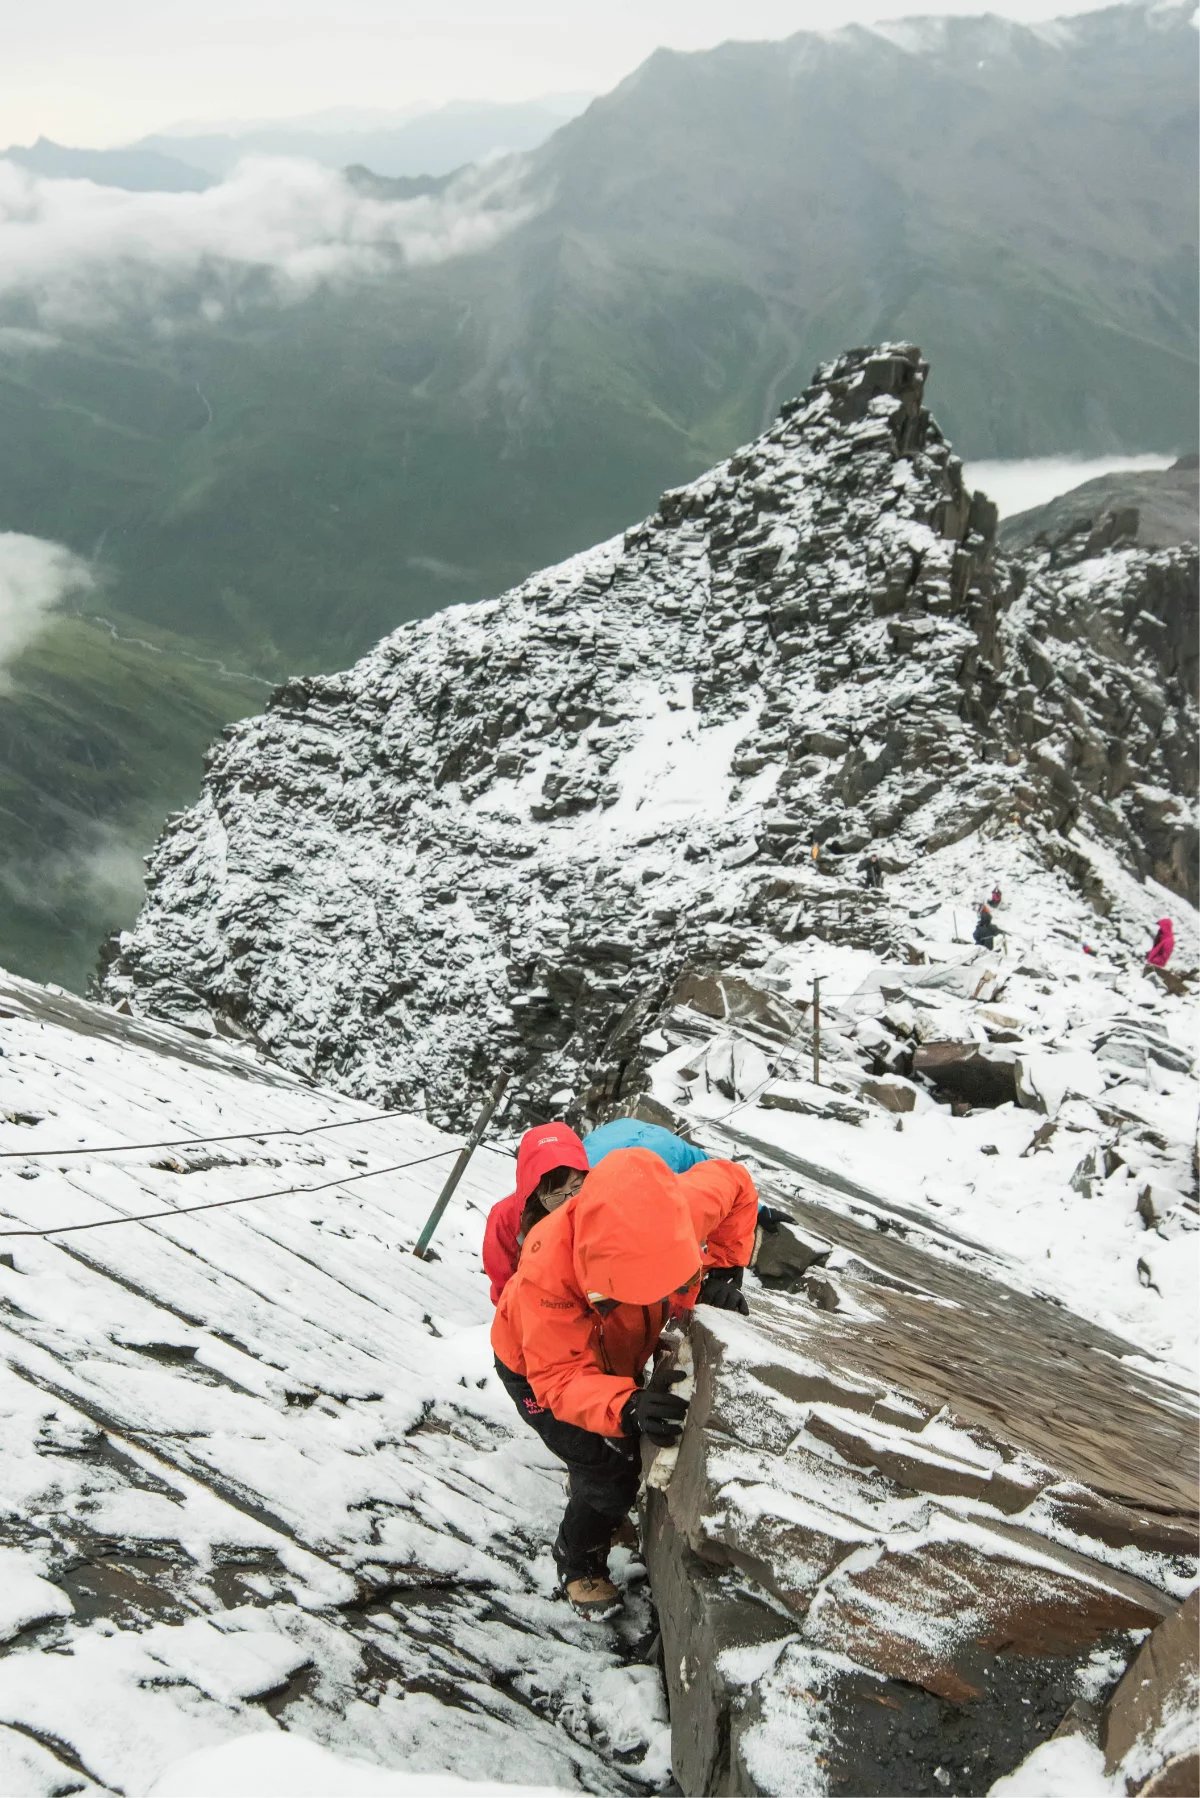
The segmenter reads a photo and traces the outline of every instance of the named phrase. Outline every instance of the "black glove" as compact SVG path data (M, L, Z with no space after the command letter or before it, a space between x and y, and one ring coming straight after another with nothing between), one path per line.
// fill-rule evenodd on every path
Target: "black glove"
M748 1315L749 1305L740 1289L744 1270L740 1267L710 1268L703 1277L697 1303Z
M775 1234L783 1223L791 1224L795 1221L792 1215L766 1204L760 1204L758 1211L758 1227L766 1234Z
M642 1434L659 1446L672 1446L678 1441L687 1414L688 1400L668 1390L645 1388L632 1394L621 1411L622 1429L626 1435ZM669 1376L669 1384L676 1384L687 1377L678 1371Z

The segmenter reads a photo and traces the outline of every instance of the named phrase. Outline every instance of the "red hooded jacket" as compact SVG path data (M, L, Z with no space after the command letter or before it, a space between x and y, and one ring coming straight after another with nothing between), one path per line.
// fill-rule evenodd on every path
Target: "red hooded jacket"
M1166 917L1158 921L1155 939L1145 958L1150 965L1160 968L1166 968L1174 949L1173 926L1171 920Z
M515 1191L492 1207L486 1224L482 1254L484 1270L490 1280L492 1303L497 1304L504 1288L515 1272L520 1254L520 1221L526 1203L544 1175L559 1167L573 1168L586 1174L589 1166L583 1144L577 1133L561 1122L553 1122L528 1130L521 1139L517 1154Z
M649 1149L614 1150L590 1172L580 1192L531 1229L516 1273L503 1290L490 1338L499 1362L528 1380L536 1398L560 1420L602 1435L622 1435L621 1413L655 1347L675 1301L694 1298L702 1265L745 1266L752 1252L758 1212L757 1194L751 1176L736 1163L708 1160L677 1176ZM603 1316L594 1306L597 1298L617 1301Z

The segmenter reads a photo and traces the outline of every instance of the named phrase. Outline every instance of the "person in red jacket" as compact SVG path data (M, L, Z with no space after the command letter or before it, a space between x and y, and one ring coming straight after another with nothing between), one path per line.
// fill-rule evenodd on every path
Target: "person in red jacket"
M526 1131L518 1147L515 1191L490 1209L485 1231L482 1254L484 1270L489 1279L493 1305L499 1301L503 1289L516 1270L523 1243L531 1227L577 1191L590 1167L583 1144L576 1132L562 1122L552 1122Z
M1146 957L1148 965L1160 969L1166 969L1174 948L1173 924L1169 918L1162 918L1157 923L1156 935Z
M687 1406L677 1394L643 1388L641 1379L672 1309L698 1302L746 1312L740 1281L753 1249L758 1210L757 1192L747 1171L732 1162L707 1160L676 1176L652 1151L637 1148L612 1152L588 1175L579 1192L532 1228L516 1272L502 1292L491 1334L498 1374L522 1416L569 1471L569 1499L553 1550L562 1588L579 1615L602 1619L620 1605L620 1595L607 1576L608 1548L636 1496L639 1479L638 1436L666 1445L679 1439Z

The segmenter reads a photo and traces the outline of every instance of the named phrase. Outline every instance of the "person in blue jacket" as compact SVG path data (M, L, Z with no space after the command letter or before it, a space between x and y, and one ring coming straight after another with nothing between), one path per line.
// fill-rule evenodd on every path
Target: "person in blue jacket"
M651 1151L677 1175L708 1159L704 1152L664 1127L633 1118L618 1118L599 1126L582 1139L589 1166L593 1168L609 1154L617 1149L644 1148Z
M677 1175L708 1159L705 1152L664 1127L638 1119L626 1117L611 1120L599 1126L583 1137L583 1145L590 1169L595 1167L609 1154L617 1149L643 1148L652 1151ZM790 1215L773 1207L759 1203L759 1228L772 1235L781 1223L794 1221Z

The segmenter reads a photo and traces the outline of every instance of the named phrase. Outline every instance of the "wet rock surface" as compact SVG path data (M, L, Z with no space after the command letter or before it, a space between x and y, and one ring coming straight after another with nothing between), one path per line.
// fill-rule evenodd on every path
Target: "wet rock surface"
M1198 1639L1200 1635L1200 1596L1195 1592L1156 1628L1134 1658L1106 1706L1100 1724L1106 1767L1110 1774L1129 1772L1127 1790L1172 1798L1200 1790L1200 1751L1194 1725L1200 1690Z
M1066 1315L1048 1330L1044 1307L917 1249L842 1223L833 1277L836 1309L800 1305L779 1289L756 1294L751 1323L699 1311L690 1336L697 1388L682 1449L666 1490L649 1494L647 1553L662 1626L677 1778L684 1790L749 1793L820 1789L835 1793L982 1793L1055 1730L1077 1695L1079 1677L1098 1654L1128 1658L1139 1633L1162 1624L1191 1575L1196 1537L1193 1409L1120 1364L1126 1345ZM802 1291L812 1265L811 1218L763 1244L762 1277Z

